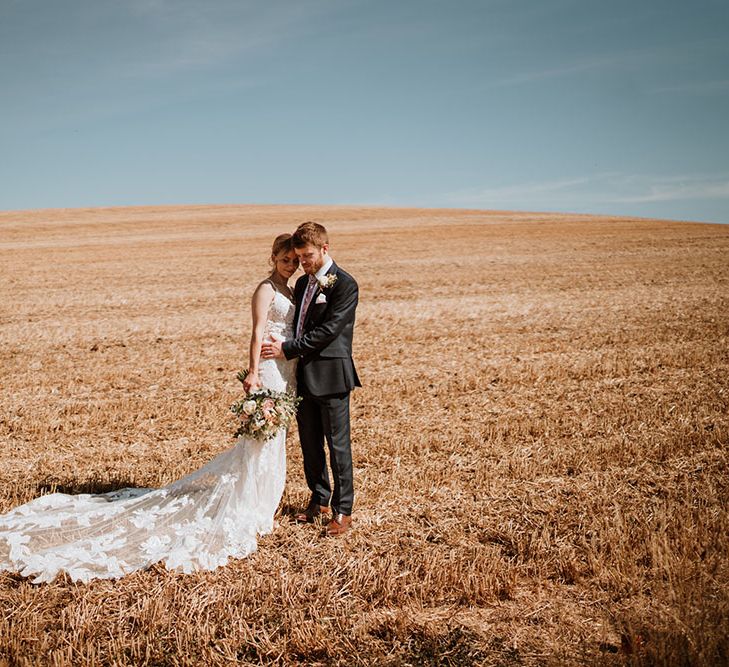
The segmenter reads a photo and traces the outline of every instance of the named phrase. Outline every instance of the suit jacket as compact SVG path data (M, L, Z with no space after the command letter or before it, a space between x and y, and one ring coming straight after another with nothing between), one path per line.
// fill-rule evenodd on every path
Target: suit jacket
M352 343L356 309L358 301L358 286L353 277L333 263L326 275L336 275L336 281L329 287L323 289L317 286L308 308L301 336L284 342L282 348L286 359L298 358L297 378L301 388L315 396L347 393L357 386L361 386L352 357ZM297 280L294 290L296 305L294 325L298 324L299 314L308 282L306 273Z

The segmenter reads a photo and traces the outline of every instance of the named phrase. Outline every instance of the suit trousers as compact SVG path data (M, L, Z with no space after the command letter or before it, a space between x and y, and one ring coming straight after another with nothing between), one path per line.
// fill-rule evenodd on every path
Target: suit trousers
M324 506L331 504L333 513L352 514L354 492L350 432L350 392L323 396L313 396L301 385L298 390L302 400L298 407L297 420L303 457L306 481L311 493L311 501ZM332 489L326 463L325 442L328 447L330 463L334 485Z

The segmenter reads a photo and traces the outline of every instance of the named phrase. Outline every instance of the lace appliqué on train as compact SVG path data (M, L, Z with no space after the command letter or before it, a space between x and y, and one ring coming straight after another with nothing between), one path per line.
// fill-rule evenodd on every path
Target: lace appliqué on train
M158 562L164 562L167 568L189 573L198 570L211 570L227 563L229 558L244 557L256 550L257 535L272 531L274 514L281 497L285 481L285 431L264 443L241 437L233 447L220 454L200 469L161 489L124 489L104 494L69 495L57 493L43 496L0 516L0 571L18 572L36 583L52 581L60 572L65 572L75 581L116 578ZM262 386L278 391L295 390L295 361L264 360L259 367ZM292 337L294 305L278 291L269 309L266 334L283 338Z

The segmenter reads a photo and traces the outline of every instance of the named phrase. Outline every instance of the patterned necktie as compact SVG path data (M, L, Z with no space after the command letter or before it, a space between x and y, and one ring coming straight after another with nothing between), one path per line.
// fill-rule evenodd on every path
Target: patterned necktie
M317 284L316 276L312 275L309 275L309 280L300 311L297 329L297 338L302 335L307 312Z

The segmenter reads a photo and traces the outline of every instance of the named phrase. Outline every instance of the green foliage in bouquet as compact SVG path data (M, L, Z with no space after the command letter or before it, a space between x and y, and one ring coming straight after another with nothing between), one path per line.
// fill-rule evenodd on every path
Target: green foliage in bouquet
M268 389L259 389L249 393L243 398L232 404L230 410L241 420L234 436L246 436L262 441L270 439L283 428L287 428L296 413L296 408L301 399L293 394L286 392L279 392ZM237 378L242 384L249 373L246 369L237 374Z

